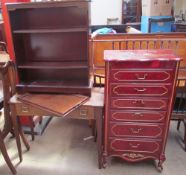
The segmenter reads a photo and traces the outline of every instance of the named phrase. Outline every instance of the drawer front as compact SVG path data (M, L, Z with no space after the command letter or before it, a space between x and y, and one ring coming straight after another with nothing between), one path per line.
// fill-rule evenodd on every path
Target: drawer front
M166 112L161 112L151 111L147 112L149 111L122 111L118 110L120 111L111 111L110 116L110 120L113 121L119 121L117 122L122 121L120 122L125 121L132 121L149 122L164 122L166 118Z
M109 141L109 149L110 151L125 152L132 152L149 153L158 153L160 151L161 145L161 140L141 140L133 139L135 140L127 139L120 139L110 138Z
M153 61L132 61L116 62L111 62L111 69L129 69L146 68L148 69L153 68L151 69L155 68L172 69L174 69L176 65L176 61L162 61L157 60Z
M121 99L117 98L112 98L111 101L111 108L121 109L125 109L138 110L138 109L143 110L154 110L152 109L159 110L166 110L168 105L168 100L166 99L157 99L151 98L153 99L141 98L129 99L125 98Z
M147 70L138 71L120 70L113 70L111 73L111 81L114 82L164 82L168 83L172 81L173 77L172 75L172 71L171 70L167 71L145 71Z
M130 123L132 124L122 123L110 123L110 134L111 136L120 137L145 137L156 138L160 138L162 137L163 129L163 125L161 124L137 124Z
M71 112L67 115L66 114L65 118L69 118L82 119L88 119L86 120L90 119L94 119L94 115L93 108L84 106L81 106L75 110Z
M21 116L21 115L25 116L23 115L40 115L41 116L49 114L49 113L46 112L36 108L34 108L28 105L23 104L19 103L21 104L16 104L16 109L17 113Z
M171 86L165 85L133 85L121 85L117 84L119 85L111 85L111 93L113 97L116 96L145 96L162 97L168 97L170 93Z

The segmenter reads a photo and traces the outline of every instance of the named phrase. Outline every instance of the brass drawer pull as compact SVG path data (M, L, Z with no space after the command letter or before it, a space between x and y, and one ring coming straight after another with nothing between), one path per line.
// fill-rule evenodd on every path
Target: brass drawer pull
M142 76L138 75L140 74L135 74L136 78L139 80L145 80L148 75L149 74L145 74Z
M131 116L136 117L143 117L143 114L141 113L135 113Z
M136 100L131 103L136 104L140 104L144 105L145 104L143 100Z
M136 128L138 129L130 128L130 131L134 134L139 134L140 132L141 130L142 132L142 128Z
M82 116L86 116L88 112L86 112L88 111L84 109L80 109L80 115Z
M133 88L138 92L144 92L148 89L144 88L140 88L142 89L137 88Z
M24 113L28 113L29 111L29 110L28 106L22 106L22 110L20 110Z
M130 147L133 148L137 148L141 145L139 143L135 145L134 145L131 143L129 143Z

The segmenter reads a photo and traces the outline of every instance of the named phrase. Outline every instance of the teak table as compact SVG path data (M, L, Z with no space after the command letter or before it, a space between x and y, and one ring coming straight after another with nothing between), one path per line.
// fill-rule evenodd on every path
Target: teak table
M93 88L91 92L91 97L82 105L81 105L73 111L64 116L64 118L69 118L88 119L86 120L92 119L96 120L97 136L98 155L98 159L99 169L101 166L101 159L102 139L102 125L104 98L104 88ZM19 156L20 161L22 161L22 150L21 146L20 137L21 136L25 145L28 151L30 147L28 143L20 126L17 116L32 116L36 115L45 116L52 116L61 117L63 116L58 116L55 114L51 115L53 114L47 110L44 110L39 107L31 105L27 103L27 104L18 100L18 99L21 96L17 94L13 96L10 100L10 104L11 114L13 125L15 132L16 142L18 150Z

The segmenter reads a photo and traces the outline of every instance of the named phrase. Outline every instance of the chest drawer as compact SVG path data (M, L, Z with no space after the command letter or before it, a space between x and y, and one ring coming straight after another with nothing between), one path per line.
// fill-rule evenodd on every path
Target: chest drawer
M172 86L166 85L143 85L135 84L137 85L129 84L130 85L122 84L118 84L114 85L111 85L111 94L113 97L116 96L144 96L142 97L146 96L161 97L168 97L170 93L171 87Z
M154 110L152 109L159 110L165 110L167 109L168 101L167 99L145 98L137 98L133 99L127 98L111 98L111 108L120 109L124 109L139 110Z
M133 139L135 140L127 139L120 139L110 138L109 141L109 149L110 151L125 152L133 152L150 153L155 153L159 152L159 151L161 147L161 140L141 140Z
M134 69L134 68L136 69L141 68L139 69L144 68L151 69L155 68L158 69L156 68L160 69L158 68L167 69L174 69L176 66L176 62L174 61L163 61L157 60L153 60L151 61L123 61L125 62L117 61L119 62L115 61L114 61L110 63L111 65L110 69Z
M111 81L114 82L164 82L168 83L172 81L173 76L172 75L172 70L163 71L165 70L159 71L150 71L142 70L138 71L134 70L133 71L127 70L113 70L110 75L111 77Z
M156 138L160 138L162 137L163 129L163 125L161 124L147 124L129 123L110 123L110 134L111 136L120 137L143 137Z
M131 121L148 122L161 122L165 121L166 116L166 112L149 111L125 111L117 110L119 111L113 110L112 110L110 114L110 120L112 121L116 121L120 122L125 121Z

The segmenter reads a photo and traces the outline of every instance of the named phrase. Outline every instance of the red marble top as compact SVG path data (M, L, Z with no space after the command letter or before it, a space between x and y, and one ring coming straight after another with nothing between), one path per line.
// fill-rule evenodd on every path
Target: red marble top
M107 61L142 61L159 60L169 61L172 60L180 60L180 58L176 55L175 55L174 51L170 50L166 50L163 49L159 50L105 50L104 53L104 60Z

